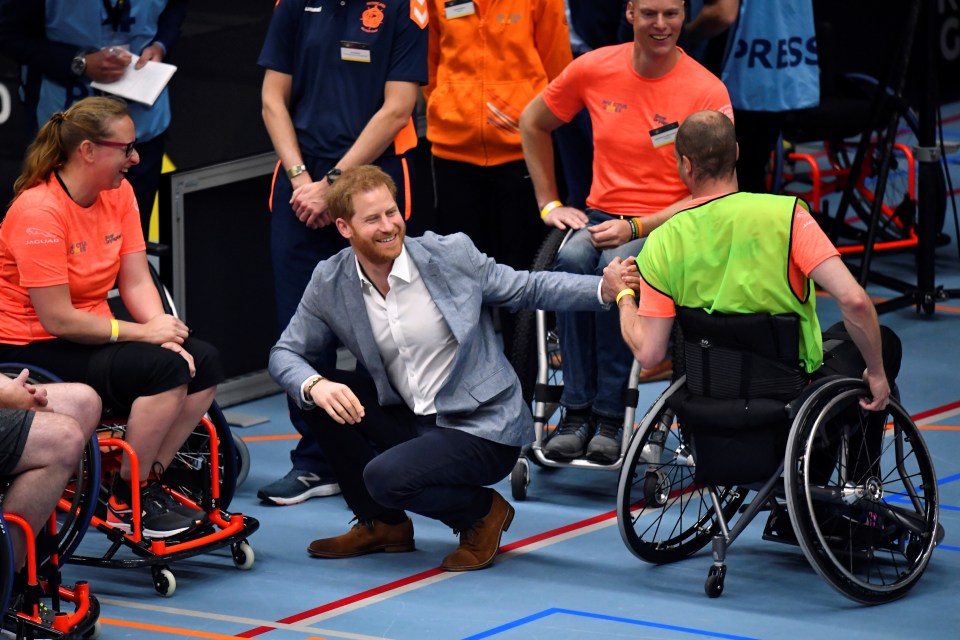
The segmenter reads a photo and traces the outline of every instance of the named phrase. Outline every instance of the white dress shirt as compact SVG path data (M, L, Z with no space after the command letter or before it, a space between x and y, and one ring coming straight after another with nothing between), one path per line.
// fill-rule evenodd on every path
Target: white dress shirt
M448 377L458 345L451 331L427 289L416 266L403 248L394 263L388 278L389 290L385 299L356 263L362 289L362 296L376 343L391 383L408 406L417 416L436 413L434 399Z

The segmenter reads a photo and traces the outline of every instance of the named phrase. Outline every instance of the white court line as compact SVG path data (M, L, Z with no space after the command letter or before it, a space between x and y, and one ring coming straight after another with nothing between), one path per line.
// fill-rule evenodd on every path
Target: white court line
M107 604L118 607L151 611L176 616L190 617L248 625L253 628L266 627L273 629L298 632L310 635L320 634L334 638L341 638L345 640L384 640L383 636L371 636L309 626L305 624L286 624L275 621L213 613L208 611L199 611L181 608L150 604L136 601L97 596L97 600L102 604Z

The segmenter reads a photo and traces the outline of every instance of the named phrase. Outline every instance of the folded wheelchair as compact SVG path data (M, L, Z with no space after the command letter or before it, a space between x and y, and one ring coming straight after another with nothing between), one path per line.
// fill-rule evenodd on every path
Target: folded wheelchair
M810 382L797 363L798 333L796 317L759 314L733 316L679 308L677 318L683 334L686 373L673 382L641 419L626 452L618 483L617 511L620 534L631 552L647 562L662 564L684 559L712 543L713 562L705 582L706 595L717 598L724 590L727 549L760 512L770 510L763 538L798 545L814 570L842 595L867 605L885 603L904 596L922 576L938 541L938 494L934 467L918 428L895 398L882 412L865 412L858 401L871 396L868 386L858 379L832 375ZM630 386L636 385L640 365L634 364Z
M175 501L202 510L206 515L206 521L196 528L172 538L152 539L144 535L140 521L140 494L136 489L132 496L133 523L130 532L111 526L107 521L107 507L114 476L118 474L123 456L129 456L132 477L138 477L139 462L134 451L123 439L126 427L124 416L113 415L109 409L105 411L95 437L86 446L77 470L58 505L56 550L61 560L74 564L121 568L150 567L155 589L161 596L173 596L177 583L169 563L226 547L230 548L234 565L241 570L251 569L256 555L247 540L260 526L255 518L227 511L235 490L243 462L243 453L234 448L234 435L215 401L210 409L178 452L161 479ZM88 526L95 528L107 538L109 544L103 555L77 555L77 548ZM30 369L31 383L47 383L60 381L54 374L28 364L0 364L0 372L15 375L24 368Z
M53 545L57 535L58 518L53 514L42 532L34 532L28 523L18 515L0 513L0 609L3 613L2 628L7 634L18 639L47 638L96 638L100 635L99 604L86 581L79 581L72 585L64 585L61 580L60 557ZM15 576L9 526L20 527L24 533L26 548L26 563L19 576Z

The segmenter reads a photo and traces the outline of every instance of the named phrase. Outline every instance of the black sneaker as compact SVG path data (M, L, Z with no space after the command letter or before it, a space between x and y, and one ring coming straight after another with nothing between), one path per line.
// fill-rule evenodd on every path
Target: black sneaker
M148 495L145 491L141 497L141 524L143 536L151 538L169 538L195 528L199 523L196 519L178 514L167 507L163 500L158 497ZM132 530L132 510L130 506L111 495L108 505L107 524L128 533Z
M164 504L169 510L185 517L193 519L199 524L206 522L208 518L206 513L202 510L181 502L169 493L168 489L158 481L149 481L141 490L144 499L150 498L158 500Z
M560 423L557 428L557 432L546 444L543 448L544 455L549 459L557 461L569 461L583 456L588 442L595 428L589 413L565 411Z
M616 422L609 418L595 415L594 419L598 427L597 433L590 440L586 452L586 458L591 461L603 464L613 464L618 460L621 454L622 434L622 422Z

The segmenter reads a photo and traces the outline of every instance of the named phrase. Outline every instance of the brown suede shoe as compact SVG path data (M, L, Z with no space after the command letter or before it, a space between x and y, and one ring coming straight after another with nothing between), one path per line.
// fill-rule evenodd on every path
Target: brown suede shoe
M441 568L447 571L466 571L483 569L491 564L499 548L502 533L509 528L515 513L514 508L495 490L492 505L487 515L475 523L467 530L460 533L460 546L444 558Z
M407 552L415 550L412 521L408 517L403 523L392 525L376 520L365 522L358 522L345 534L334 537L315 540L308 547L309 556L323 558L347 558L381 551L389 553L396 552Z

